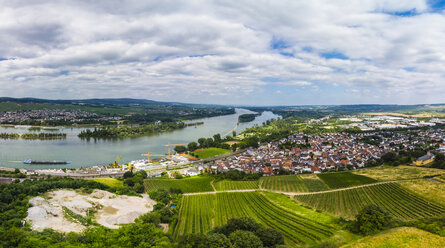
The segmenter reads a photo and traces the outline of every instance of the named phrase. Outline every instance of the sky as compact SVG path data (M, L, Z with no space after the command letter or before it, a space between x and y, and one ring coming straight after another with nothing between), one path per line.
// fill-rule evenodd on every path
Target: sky
M184 1L160 0L61 0L55 1L33 0L0 0L0 97L31 97L55 99L118 98L133 98L180 102L243 105L262 105L393 104L445 103L445 0L271 0L207 1L189 0Z

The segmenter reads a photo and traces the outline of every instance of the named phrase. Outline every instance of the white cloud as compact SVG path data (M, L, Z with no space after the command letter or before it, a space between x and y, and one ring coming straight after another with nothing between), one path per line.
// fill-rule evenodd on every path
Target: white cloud
M341 1L316 0L312 1L189 1L69 1L0 1L0 96L28 96L54 98L128 97L195 102L265 104L257 100L266 87L273 86L280 95L305 94L294 88L310 86L312 92L329 94L333 86L343 92L338 98L327 98L333 104L352 102L413 103L442 101L444 93L445 48L442 43L445 39L445 17L443 13L431 10L426 1L379 0ZM317 98L297 102L298 97L288 98L270 96L267 104L317 104ZM413 10L413 16L398 16L394 14ZM352 98L350 93L360 94L361 98Z

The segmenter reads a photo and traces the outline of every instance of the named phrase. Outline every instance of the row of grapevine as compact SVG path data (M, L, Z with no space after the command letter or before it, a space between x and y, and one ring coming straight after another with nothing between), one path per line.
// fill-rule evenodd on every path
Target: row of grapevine
M403 220L412 220L424 217L437 216L445 214L445 208L438 206L412 194L402 189L401 186L395 183L389 183L333 192L302 195L295 196L295 199L303 203L316 209L322 210L342 217L350 219L354 218L361 209L367 205L371 204L375 204L381 207L390 213L394 217Z
M283 192L307 192L309 191L306 185L301 177L296 175L286 175L282 176L278 176L262 177L261 180L261 187L264 189Z
M310 192L316 192L320 191L329 190L328 186L320 180L318 179L303 178L304 182L305 183L307 187Z
M326 184L317 177L311 178L303 177L296 175L283 175L285 176L280 176L262 177L260 183L261 188L274 191L287 192L314 192L327 190L330 188Z
M332 227L316 222L289 210L283 208L271 202L261 192L243 192L229 193L225 192L216 194L202 195L184 196L179 215L179 222L174 231L174 235L176 238L180 235L191 233L198 233L210 230L211 228L209 223L213 223L213 227L224 225L231 218L236 218L246 216L250 217L267 226L280 230L283 234L288 245L295 246L310 244L314 244L332 235Z
M175 227L173 235L177 239L180 235L184 235L194 233L206 233L213 228L213 222L215 202L215 194L203 194L205 195L191 196L186 195L182 197L178 219L178 222Z
M178 189L182 190L183 193L204 192L209 192L214 190L211 185L212 177L192 177L194 178L174 179L147 179L143 182L147 191L154 191L159 189L163 189L168 190L171 188Z
M376 180L365 176L355 174L348 172L340 172L338 173L327 173L317 174L318 177L332 189L343 188L360 185L372 183L377 182Z
M234 190L254 189L258 189L259 187L258 183L260 182L258 180L246 181L239 181L227 180L223 180L221 181L215 182L214 184L217 191Z

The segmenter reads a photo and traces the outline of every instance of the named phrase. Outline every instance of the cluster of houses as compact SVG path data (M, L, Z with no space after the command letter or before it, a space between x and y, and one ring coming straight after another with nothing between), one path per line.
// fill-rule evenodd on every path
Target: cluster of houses
M43 109L41 110L36 110L14 111L0 112L0 123L10 124L21 123L32 120L37 121L69 121L74 122L81 121L86 119L105 120L118 120L122 117L109 117L96 114L80 110L74 110L52 109Z
M347 116L349 117L340 118L339 121L346 121L351 123L342 125L342 127L347 128L358 128L363 131L382 130L386 129L405 128L410 128L430 126L431 127L437 124L445 124L445 119L433 118L426 122L415 118L409 118L393 116Z
M388 152L394 152L399 150L414 149L420 146L428 146L434 143L438 151L445 151L445 145L443 141L445 137L445 132L441 129L433 129L419 132L398 133L389 131L383 131L353 134L344 132L340 133L309 134L299 133L295 134L276 142L272 142L255 149L246 150L246 152L216 161L208 167L208 170L223 173L233 170L243 171L246 173L261 173L264 175L273 175L282 170L295 174L306 173L319 173L325 171L334 171L364 167L367 162L371 160L376 160ZM366 142L366 136L378 137L378 142ZM290 147L285 145L291 143Z

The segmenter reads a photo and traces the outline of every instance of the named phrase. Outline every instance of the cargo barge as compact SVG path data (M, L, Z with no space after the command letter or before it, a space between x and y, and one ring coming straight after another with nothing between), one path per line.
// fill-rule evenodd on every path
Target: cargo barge
M26 160L25 159L24 164L36 164L47 165L64 164L69 164L72 162L68 161L44 161L30 160Z

